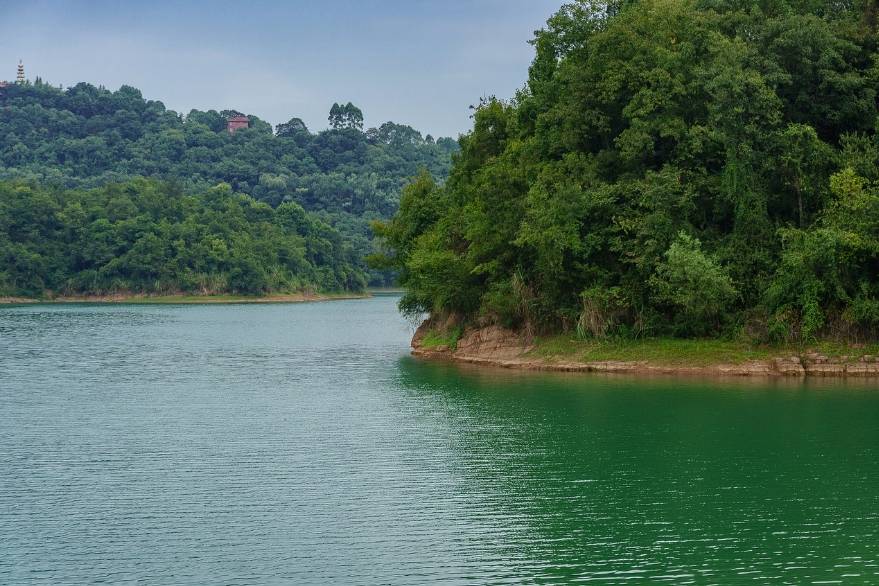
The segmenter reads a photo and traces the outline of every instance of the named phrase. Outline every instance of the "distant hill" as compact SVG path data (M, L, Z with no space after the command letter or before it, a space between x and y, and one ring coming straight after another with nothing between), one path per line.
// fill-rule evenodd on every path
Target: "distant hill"
M390 217L398 208L400 189L423 168L440 182L447 178L452 153L459 149L455 139L424 136L413 128L391 122L363 131L363 116L357 106L333 104L329 118L331 129L312 134L298 117L274 128L256 116L248 116L249 127L227 132L227 120L240 111L191 111L185 115L167 109L160 101L146 100L138 89L126 85L114 92L82 82L63 91L38 79L33 83L8 85L0 95L0 180L22 181L52 188L95 188L141 176L169 181L185 193L197 193L226 182L232 189L275 207L285 202L296 202L339 230L361 258L372 250L369 220ZM378 285L388 277L373 272L370 279Z
M19 182L0 182L0 296L53 297L59 295L152 294L251 294L362 290L367 282L355 252L338 232L292 201L274 208L243 195L232 193L227 184L188 195L169 182L140 178L87 190L46 188Z

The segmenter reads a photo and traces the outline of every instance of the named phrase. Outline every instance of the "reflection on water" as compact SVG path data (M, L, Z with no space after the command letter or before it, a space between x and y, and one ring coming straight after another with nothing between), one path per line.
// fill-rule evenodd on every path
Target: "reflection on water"
M170 306L33 306L0 310L0 583L150 582L155 583L549 584L588 581L809 583L814 582L876 583L879 579L879 453L879 394L872 382L708 381L517 373L421 362L406 356L411 328L396 315L393 298L304 305Z
M645 577L652 581L729 581L732 576L760 581L802 583L814 580L879 581L877 522L879 503L875 465L879 435L879 401L874 388L863 381L758 382L746 381L723 382L511 373L404 361L400 362L403 386L416 392L459 432L454 451L465 453L467 483L497 497L495 518L517 520L522 526L518 550L542 567L539 575L548 579Z

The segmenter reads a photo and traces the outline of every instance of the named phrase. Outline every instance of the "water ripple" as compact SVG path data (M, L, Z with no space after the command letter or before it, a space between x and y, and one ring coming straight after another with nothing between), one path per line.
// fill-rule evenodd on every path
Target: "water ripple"
M0 309L0 584L148 583L153 584L298 584L859 583L879 583L879 472L875 465L879 443L879 392L858 387L748 386L500 373L421 363L406 357L410 328L396 315L393 298L325 304L245 306L36 306Z

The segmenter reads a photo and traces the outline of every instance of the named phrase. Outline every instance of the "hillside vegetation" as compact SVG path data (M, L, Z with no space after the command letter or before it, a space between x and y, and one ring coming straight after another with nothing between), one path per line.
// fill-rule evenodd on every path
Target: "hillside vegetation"
M29 296L123 293L259 294L298 291L359 291L367 284L355 252L339 233L291 201L275 208L231 191L227 184L189 196L171 184L148 179L136 179L89 190L46 189L22 183L0 183L0 295Z
M198 194L225 182L235 191L275 207L291 201L316 214L319 220L337 229L352 248L362 271L367 271L361 258L373 250L368 221L388 217L396 211L402 186L423 168L439 182L447 176L451 153L459 148L453 139L425 136L409 126L388 122L376 128L363 129L363 114L354 104L334 104L329 113L329 129L313 134L298 117L274 128L254 115L249 117L250 127L227 133L226 121L238 111L192 111L185 115L166 109L162 102L144 99L140 91L127 85L114 92L85 83L63 90L36 79L33 83L11 85L0 92L0 180L23 182L53 190L98 188L142 176L171 182L180 193ZM390 275L374 273L369 277L377 284L387 283Z
M408 291L401 305L407 311L457 316L470 323L496 323L539 331L569 331L587 337L746 335L751 338L787 342L833 336L850 340L876 339L879 332L879 181L877 7L873 0L830 1L638 0L609 3L582 1L565 5L532 40L536 51L526 86L509 100L487 99L480 106L447 182L441 186L425 173L406 190L394 220L376 226L386 249L373 262L398 268Z

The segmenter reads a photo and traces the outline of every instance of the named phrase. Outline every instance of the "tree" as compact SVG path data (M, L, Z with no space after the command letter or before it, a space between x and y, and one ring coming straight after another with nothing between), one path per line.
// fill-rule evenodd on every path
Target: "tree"
M335 130L341 130L345 129L354 130L362 130L363 126L363 112L349 101L346 105L341 105L334 103L330 111L328 119L331 128Z
M343 108L343 127L345 128L357 130L362 130L363 126L363 114L361 110L350 102L348 102Z
M674 306L681 319L683 331L689 334L702 334L715 328L718 322L724 315L737 294L729 275L716 261L705 254L702 250L700 241L681 232L665 254L663 262L659 264L649 282L657 302Z
M279 137L294 137L303 134L308 134L308 130L304 122L299 118L291 118L288 122L277 125L275 134Z
M344 109L337 103L333 103L332 107L331 107L328 119L331 129L338 130L344 127Z

